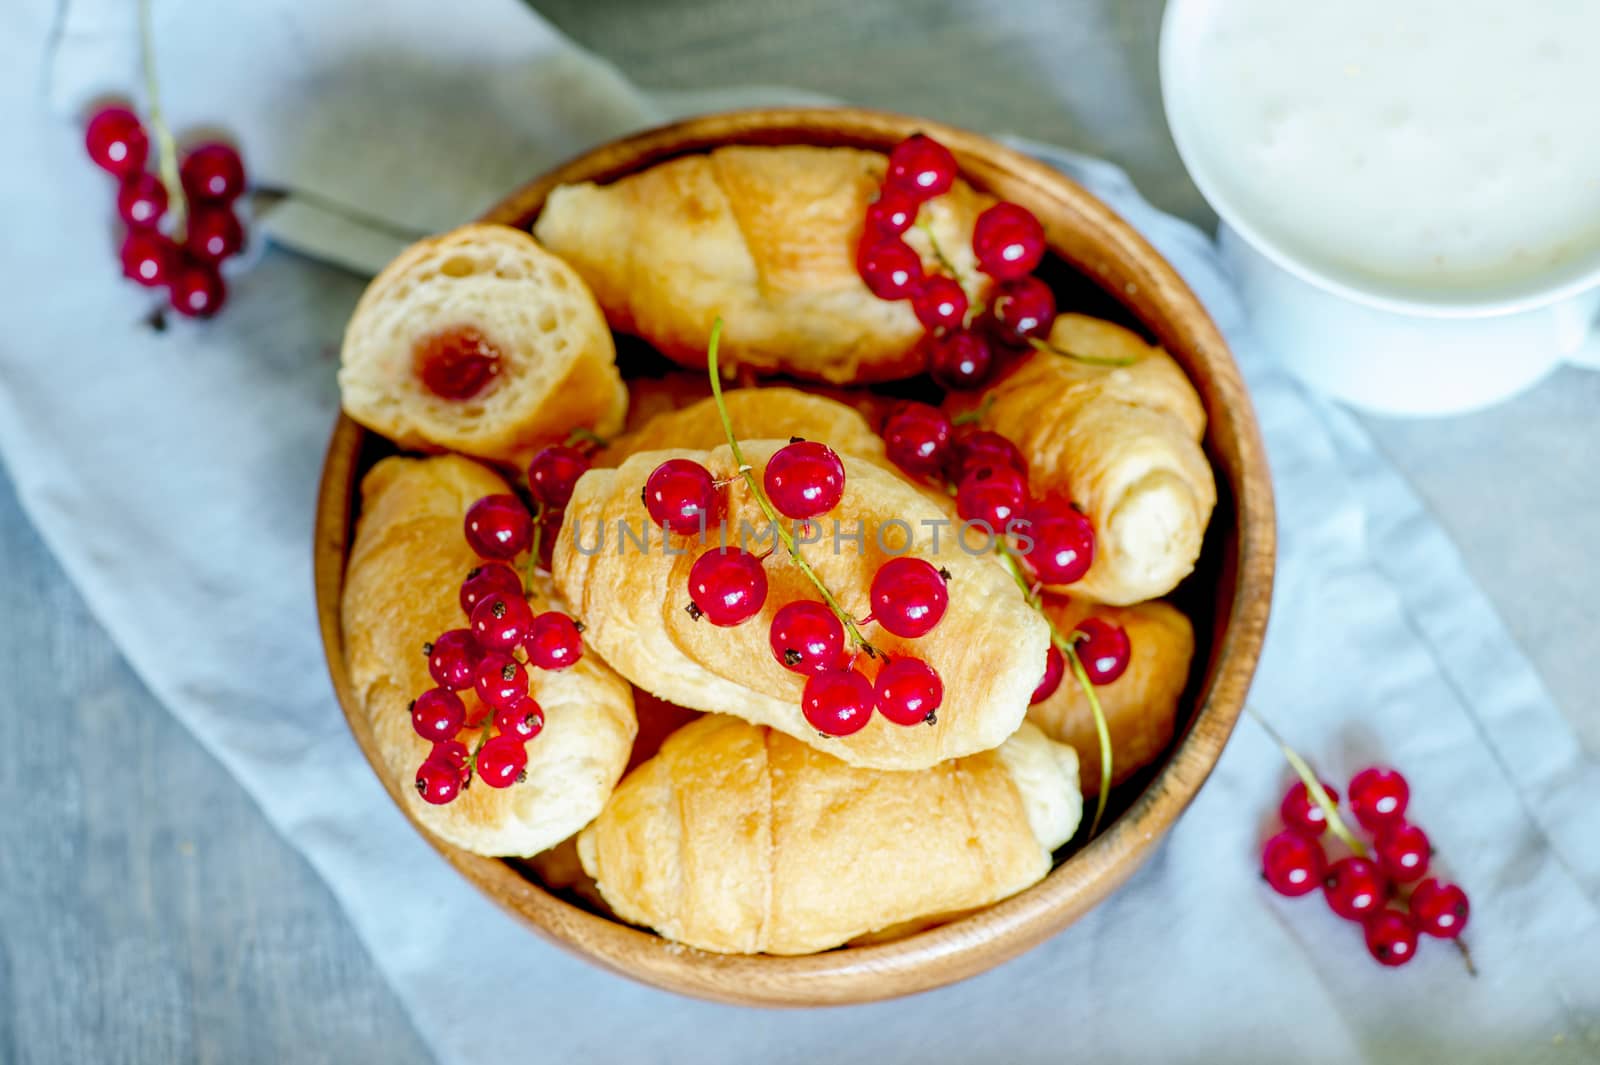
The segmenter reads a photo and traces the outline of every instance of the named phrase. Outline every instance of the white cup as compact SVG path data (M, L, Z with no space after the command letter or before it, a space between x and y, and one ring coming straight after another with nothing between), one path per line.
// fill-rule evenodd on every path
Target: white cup
M1193 181L1222 220L1218 241L1258 337L1295 374L1316 389L1369 411L1401 415L1434 415L1463 412L1498 402L1531 386L1564 361L1600 368L1600 342L1595 339L1596 316L1600 309L1600 270L1525 287L1509 298L1427 300L1385 289L1381 282L1335 278L1270 238L1253 220L1252 204L1234 201L1209 171L1204 153L1195 150L1194 130L1206 120L1204 101L1185 91L1179 57L1205 6L1216 0L1168 0L1161 31L1160 71L1163 102L1174 141Z

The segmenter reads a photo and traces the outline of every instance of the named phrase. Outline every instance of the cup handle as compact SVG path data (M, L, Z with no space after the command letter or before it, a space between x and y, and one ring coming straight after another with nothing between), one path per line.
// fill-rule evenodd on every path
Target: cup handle
M1591 300L1571 302L1565 306L1572 310L1564 324L1568 329L1571 338L1565 358L1569 364L1589 369L1600 370L1600 308Z

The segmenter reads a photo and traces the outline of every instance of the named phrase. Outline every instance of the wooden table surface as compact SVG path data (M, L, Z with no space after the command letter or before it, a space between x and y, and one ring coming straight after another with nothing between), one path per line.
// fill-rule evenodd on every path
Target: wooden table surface
M280 841L236 784L157 704L105 637L32 530L0 473L0 666L15 727L0 755L0 1062L424 1063L430 1057L322 883L301 857ZM649 88L695 88L737 83L786 84L990 131L1010 131L1104 155L1126 167L1155 204L1206 225L1212 218L1180 167L1161 116L1155 78L1155 42L1162 0L625 0L546 0L538 6L552 21ZM1368 421L1369 429L1442 521L1592 752L1600 750L1593 635L1600 627L1600 569L1591 550L1600 540L1600 374L1564 370L1527 395L1484 414L1432 422Z

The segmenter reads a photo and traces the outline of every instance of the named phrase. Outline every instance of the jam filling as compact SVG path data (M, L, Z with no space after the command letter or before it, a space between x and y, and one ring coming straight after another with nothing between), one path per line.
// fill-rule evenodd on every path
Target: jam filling
M499 372L500 352L476 329L469 326L458 326L439 331L419 341L414 348L414 370L421 382L430 392L444 399L462 401L476 397L493 384Z

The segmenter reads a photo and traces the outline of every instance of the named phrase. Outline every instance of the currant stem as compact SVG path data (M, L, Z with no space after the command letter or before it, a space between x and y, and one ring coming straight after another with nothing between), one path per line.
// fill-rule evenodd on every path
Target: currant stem
M997 545L996 552L1003 566L1017 584L1028 603L1046 623L1052 643L1062 654L1087 700L1095 723L1100 752L1101 772L1095 813L1091 821L1089 839L1096 835L1108 803L1113 767L1113 753L1108 723L1096 692L1075 650L1075 641L1063 636L1053 621L1042 609L1042 598L1037 587L1028 581L1015 556L1006 545Z
M1064 656L1089 703L1095 724L1101 757L1099 792L1097 798L1096 810L1089 829L1089 837L1096 835L1107 806L1113 768L1113 755L1108 723L1094 688L1079 657L1076 653L1073 641L1063 640L1054 625L1050 624L1052 640Z
M743 457L722 392L718 363L718 354L723 322L719 316L714 322L708 346L708 367L714 400L738 471L771 526L796 564L820 593L825 603L840 621L853 641L870 657L877 657L881 654L861 633L853 616L842 607L801 553L795 540L766 496L751 467Z
M1478 977L1478 971L1468 947L1459 936L1451 941L1461 956L1469 977L1474 978Z
M534 588L534 579L537 573L541 552L544 529L544 519L547 508L543 502L537 502L532 514L533 534L522 574L525 596L531 595Z
M155 135L157 145L160 176L168 194L169 205L168 216L172 221L172 239L181 244L186 237L187 215L187 202L180 178L174 139L165 121L161 106L152 28L152 0L139 0L139 18L142 60L145 76L148 111L148 122Z
M578 426L570 429L564 443L570 446L580 442L586 443L598 448L608 447L612 443L610 439L584 426Z
M982 424L994 402L994 396L992 392L986 392L977 407L957 415L951 418L952 425L957 426L972 424Z
M932 226L931 220L922 216L920 212L916 222L917 228L923 232L927 238L934 255L943 269L959 283L963 283L963 279L951 260L944 254Z
M1138 359L1131 357L1113 358L1084 355L1054 346L1045 340L1030 336L1027 341L1035 350L1051 353L1083 363L1087 365L1114 368L1134 366Z
M1310 766L1287 742L1266 719L1262 714L1249 704L1245 704L1244 709L1263 729L1279 747L1313 799L1323 811L1329 828L1357 857L1368 858L1368 849L1351 831L1340 816L1337 807Z

